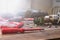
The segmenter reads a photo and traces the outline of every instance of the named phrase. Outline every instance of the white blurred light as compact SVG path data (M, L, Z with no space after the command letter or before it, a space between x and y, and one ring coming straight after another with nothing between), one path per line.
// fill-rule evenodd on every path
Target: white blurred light
M0 0L0 13L15 13L15 11L16 11L19 4L19 0Z
M0 14L3 13L3 14L6 13L4 14L8 13L15 14L19 12L19 10L24 10L30 8L30 6L28 0L0 0ZM27 4L28 4L28 5L27 6Z

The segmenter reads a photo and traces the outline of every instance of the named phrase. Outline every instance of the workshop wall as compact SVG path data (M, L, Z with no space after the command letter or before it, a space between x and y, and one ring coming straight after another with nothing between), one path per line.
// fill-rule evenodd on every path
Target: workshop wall
M60 0L55 0L51 1L53 2L53 7L58 6L60 6Z
M32 9L37 9L43 11L50 13L51 13L52 1L53 0L32 0Z

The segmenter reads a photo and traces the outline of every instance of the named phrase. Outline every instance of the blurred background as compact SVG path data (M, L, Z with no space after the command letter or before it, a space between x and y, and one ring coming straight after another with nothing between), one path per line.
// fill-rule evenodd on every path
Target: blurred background
M5 17L10 17L8 18L15 16L21 16L25 17L25 14L29 15L27 13L37 12L38 14L38 12L42 13L40 12L47 13L51 13L50 10L52 7L52 3L51 5L52 1L53 0L0 0L0 16Z

